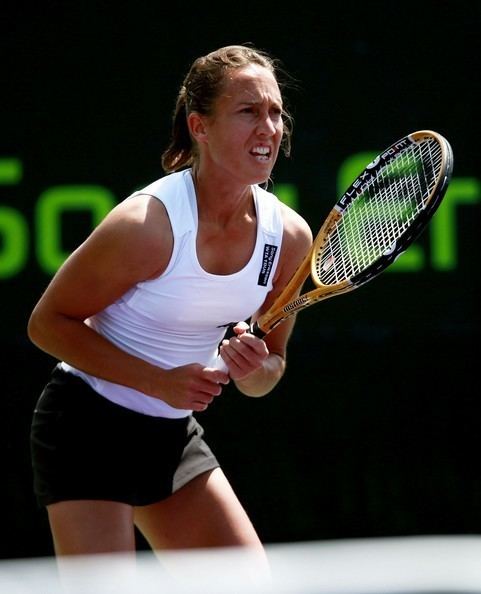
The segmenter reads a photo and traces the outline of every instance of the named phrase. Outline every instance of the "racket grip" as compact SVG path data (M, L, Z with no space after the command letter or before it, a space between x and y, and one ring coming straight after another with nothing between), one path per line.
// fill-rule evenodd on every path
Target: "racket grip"
M228 368L221 356L218 354L214 362L213 367L218 370L228 373ZM262 339L267 333L262 330L261 329L256 322L249 327L249 332L257 337Z

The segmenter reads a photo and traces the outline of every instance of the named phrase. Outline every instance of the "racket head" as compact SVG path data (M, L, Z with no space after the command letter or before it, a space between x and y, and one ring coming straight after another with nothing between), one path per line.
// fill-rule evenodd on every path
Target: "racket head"
M352 290L367 282L385 270L421 233L438 207L446 191L452 175L453 155L449 142L439 133L428 130L421 130L403 137L380 154L365 168L344 193L331 211L314 241L311 258L311 275L313 282L322 292L319 296L323 298Z
M388 267L421 233L437 209L446 191L452 175L453 155L449 142L439 133L428 130L422 130L403 137L377 156L356 178L331 210L314 240L312 247L295 273L274 303L251 327L251 332L262 338L281 323L302 310L322 300L351 291L371 280ZM306 292L298 294L309 275L315 288Z

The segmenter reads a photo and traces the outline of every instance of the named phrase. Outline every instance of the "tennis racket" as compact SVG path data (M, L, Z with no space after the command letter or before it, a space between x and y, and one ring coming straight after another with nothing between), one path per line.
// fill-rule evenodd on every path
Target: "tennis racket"
M397 141L376 157L353 182L329 213L313 242L312 246L293 276L271 307L251 325L250 332L261 338L293 315L319 301L354 290L379 275L418 237L433 215L445 194L452 174L453 160L452 150L447 140L438 133L427 130L412 133ZM304 293L299 294L310 275L314 288Z

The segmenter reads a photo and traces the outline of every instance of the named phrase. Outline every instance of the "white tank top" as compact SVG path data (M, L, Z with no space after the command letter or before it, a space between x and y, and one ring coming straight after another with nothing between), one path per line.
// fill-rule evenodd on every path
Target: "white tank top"
M257 235L255 247L250 260L241 270L229 275L217 275L206 272L199 263L196 250L196 239L198 223L196 199L191 170L184 170L164 177L132 195L146 194L154 196L164 204L170 220L174 241L171 259L165 271L157 278L139 283L126 292L119 300L87 320L87 324L123 350L165 369L193 363L209 366L214 364L219 344L229 323L247 320L261 305L271 289L281 247L283 227L279 201L274 195L257 186L252 187L257 216ZM91 376L63 362L62 368L81 377L102 396L122 406L147 415L171 418L180 418L190 415L192 410L176 409L160 399L152 397L128 387Z

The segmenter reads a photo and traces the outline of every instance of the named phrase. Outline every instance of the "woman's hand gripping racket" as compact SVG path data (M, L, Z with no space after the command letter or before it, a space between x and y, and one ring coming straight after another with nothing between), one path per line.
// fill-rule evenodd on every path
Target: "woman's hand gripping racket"
M309 306L320 301L355 289L371 280L382 272L417 238L429 221L443 198L452 174L453 156L451 147L444 137L434 131L418 131L400 139L375 158L355 180L331 210L315 239L309 252L291 279L271 307L251 325L250 332L261 338L290 317ZM303 294L299 293L309 275L315 288ZM219 368L226 369L225 364L219 356Z

